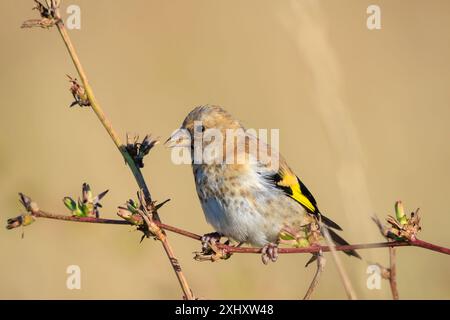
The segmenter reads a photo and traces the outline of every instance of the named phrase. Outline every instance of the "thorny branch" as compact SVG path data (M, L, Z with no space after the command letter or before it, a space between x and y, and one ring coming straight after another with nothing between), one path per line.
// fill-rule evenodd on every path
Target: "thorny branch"
M136 216L130 217L126 220L109 219L90 217L79 217L47 212L39 209L35 203L31 201L33 207L35 205L35 210L19 216L8 220L7 229L13 229L22 226L27 226L34 222L38 218L44 218L56 220L75 222L104 224L123 225L135 226L137 227L143 223L142 218ZM343 251L369 249L412 246L413 247L418 247L444 254L450 255L450 248L435 245L415 238L414 240L403 239L403 240L374 243L346 245L338 245L334 247L336 251ZM289 254L308 253L329 252L331 249L327 246L318 246L291 248L278 248L278 254ZM217 243L217 247L223 255L237 253L248 253L257 254L261 253L262 248L250 247L239 247ZM201 235L159 222L154 223L162 229L193 239L197 241L201 241L202 237ZM119 207L118 216L123 215Z
M23 23L22 28L40 27L45 28L56 26L67 49L82 82L81 86L76 79L69 77L72 84L70 90L76 100L71 106L77 104L81 106L90 106L108 133L125 160L127 164L132 172L137 183L144 196L146 207L145 212L150 213L145 216L145 227L160 240L163 246L176 275L184 294L184 298L189 300L195 299L185 277L169 243L164 231L152 222L161 222L148 187L140 169L143 165L141 159L133 158L128 151L127 146L123 145L119 137L113 128L111 123L96 99L92 88L89 83L87 76L77 54L74 46L65 27L59 11L60 0L46 0L44 4L38 0L34 0L35 4L34 9L40 13L41 19L36 19L28 20ZM157 142L152 142L146 146L148 150L140 155L145 156L148 152Z

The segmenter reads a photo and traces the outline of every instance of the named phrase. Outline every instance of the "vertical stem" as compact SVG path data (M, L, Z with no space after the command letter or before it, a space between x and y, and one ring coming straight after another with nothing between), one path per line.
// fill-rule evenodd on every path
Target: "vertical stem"
M321 275L325 266L326 261L324 256L323 255L322 251L317 252L317 267L312 281L303 299L304 300L308 300L310 299L312 294L317 286Z
M164 238L161 241L164 249L166 253L170 260L171 265L174 270L180 285L181 286L184 293L184 298L187 300L195 300L195 298L190 288L186 278L183 273L180 265L178 261L175 257L172 249L168 241L167 242L167 238L164 234Z
M150 215L149 215L146 210L141 214L144 220L147 225L148 229L152 233L160 240L166 253L169 258L169 260L184 294L184 298L187 300L194 300L195 298L182 271L181 267L178 261L175 257L172 249L168 241L167 242L167 237L163 230L156 225L153 221Z
M194 297L178 261L174 255L173 251L167 239L165 232L156 225L153 221L159 222L161 221L156 211L153 206L151 195L141 172L121 141L96 99L85 72L79 60L78 56L69 36L63 22L59 19L57 27L80 77L89 100L92 108L100 121L110 136L116 146L123 156L126 162L130 168L140 189L143 193L145 200L151 210L152 215L151 218L145 216L148 227L152 229L162 244L164 249L175 272L179 283L186 299L190 300L194 299ZM57 18L60 18L58 11Z
M390 263L389 274L389 279L392 295L394 300L399 300L399 295L397 286L396 271L396 248L394 247L390 247L389 250Z
M127 151L121 141L121 140L113 128L111 123L100 106L89 83L88 79L69 36L63 22L60 20L56 25L61 36L64 42L77 71L80 77L87 95L91 104L93 110L113 141L116 146L123 156L126 162L130 168L140 189L142 189L146 198L148 204L151 202L151 195L141 172L139 168L135 164L132 158ZM159 218L156 213L157 221Z
M340 276L346 292L348 299L352 300L356 300L357 299L356 294L351 283L349 278L344 268L335 248L335 246L327 229L320 221L320 229L325 238L328 245L332 254L333 260L334 260Z

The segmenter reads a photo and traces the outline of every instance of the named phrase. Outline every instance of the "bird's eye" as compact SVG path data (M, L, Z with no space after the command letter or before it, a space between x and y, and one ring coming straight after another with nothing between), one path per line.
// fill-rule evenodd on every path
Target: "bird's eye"
M197 127L197 132L202 133L205 131L205 127L202 125L198 126Z

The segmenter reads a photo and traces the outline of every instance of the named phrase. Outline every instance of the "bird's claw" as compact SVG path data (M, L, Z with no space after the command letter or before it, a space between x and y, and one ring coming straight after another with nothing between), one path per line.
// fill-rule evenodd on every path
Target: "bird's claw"
M202 245L202 252L195 252L195 256L194 259L198 261L211 261L213 262L221 259L225 260L231 257L232 253L229 253L222 249L217 246L220 244L220 240L223 235L217 232L212 232L214 233L209 233L204 235L201 239ZM230 240L226 240L223 244L227 246L230 244Z
M210 249L210 245L211 243L215 244L215 243L219 242L222 236L221 234L217 232L212 232L214 233L209 233L202 236L201 240L202 246L202 251L204 252L209 250Z
M268 243L263 247L261 253L262 251L261 259L262 257L262 262L266 265L270 262L268 261L276 262L278 257L278 244L270 243Z

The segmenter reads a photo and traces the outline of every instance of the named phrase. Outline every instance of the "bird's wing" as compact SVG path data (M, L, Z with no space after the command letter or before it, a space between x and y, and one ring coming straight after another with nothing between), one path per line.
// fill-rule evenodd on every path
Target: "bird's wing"
M318 214L319 212L316 201L309 190L307 188L289 167L283 157L275 150L277 156L274 160L278 162L278 166L273 166L271 155L273 151L269 143L261 143L258 137L256 137L247 133L248 137L246 140L246 153L248 153L250 149L249 144L250 141L257 143L258 149L258 154L252 159L256 160L257 167L256 169L266 180L270 184L274 187L283 191L287 195L303 206L309 213ZM271 158L269 163L264 163L260 153L266 153Z
M270 174L266 175L267 179L274 187L283 191L288 196L304 207L307 212L320 218L325 225L338 230L343 230L340 226L330 219L321 214L318 208L315 198L305 185L295 174L289 167L284 159L280 155L279 164L279 169L275 172L270 172Z
M273 163L262 163L258 153L256 160L258 173L262 175L268 183L272 185L275 188L281 190L288 196L304 207L307 212L319 218L325 225L338 230L342 230L342 228L335 222L321 214L318 208L317 203L312 194L305 185L295 174L290 168L287 163L281 155L282 154L277 153L278 157L276 157L278 162L277 171L272 168ZM263 152L267 152L271 155L272 150L269 144L260 144L259 138L251 136L258 144L259 148L264 147ZM246 141L246 152L248 152L248 141Z
M314 214L318 214L319 212L316 201L311 193L298 177L296 176L288 166L283 163L280 158L280 165L279 170L269 177L275 187L284 191L285 194L296 201L300 204L310 213Z

